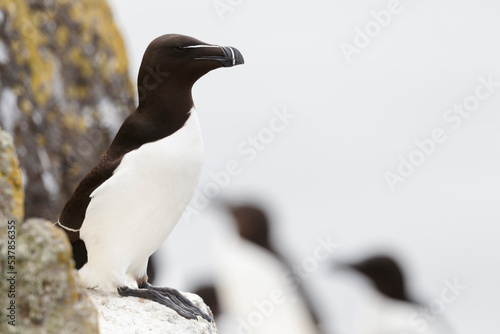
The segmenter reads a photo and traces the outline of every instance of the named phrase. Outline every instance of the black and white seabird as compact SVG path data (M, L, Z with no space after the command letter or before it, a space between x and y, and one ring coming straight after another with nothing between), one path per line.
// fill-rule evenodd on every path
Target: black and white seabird
M240 205L228 205L228 209L234 218L240 237L249 241L261 247L277 258L285 266L292 272L292 268L284 257L275 249L270 240L270 225L268 216L263 208L254 204L242 204ZM320 321L312 301L301 284L297 284L297 291L300 298L306 307L315 325L319 328Z
M215 258L214 287L218 303L217 308L220 312L218 327L222 333L225 329L230 332L262 334L277 333L300 334L317 334L321 332L317 319L306 297L299 278L293 274L293 270L275 250L271 243L269 221L264 210L254 204L235 205L224 203L230 214L237 231L233 231L216 243Z
M362 332L368 334L382 333L435 334L450 334L452 331L442 316L428 320L422 316L423 305L408 295L405 275L399 263L391 256L383 254L377 254L360 261L352 263L335 263L335 269L350 269L366 278L374 287L374 293L367 298L367 303L363 306L362 319L358 319L362 326Z
M73 248L73 255L81 278L86 287L118 292L121 296L136 296L156 301L173 309L185 318L196 319L199 315L210 321L210 318L174 289L155 287L149 284L146 272L149 256L155 252L170 234L189 202L197 185L202 170L203 142L191 92L193 84L201 77L213 69L243 64L243 58L238 49L208 44L188 36L169 34L154 39L147 48L143 57L138 76L139 103L137 109L126 118L106 153L80 183L64 207L57 224L66 231Z

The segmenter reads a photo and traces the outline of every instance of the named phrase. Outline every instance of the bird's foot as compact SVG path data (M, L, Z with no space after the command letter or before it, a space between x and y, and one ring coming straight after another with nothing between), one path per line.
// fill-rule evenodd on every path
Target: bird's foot
M144 282L139 285L139 289L131 289L127 287L118 287L118 293L122 296L129 296L138 297L154 301L171 308L184 318L191 319L197 319L197 316L201 316L204 319L210 322L213 322L212 318L203 312L188 299L175 289L163 287L156 287L146 282Z

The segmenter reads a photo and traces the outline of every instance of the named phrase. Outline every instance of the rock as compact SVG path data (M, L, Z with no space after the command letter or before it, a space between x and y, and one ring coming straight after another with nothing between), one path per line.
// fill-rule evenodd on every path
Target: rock
M90 297L94 302L99 312L99 329L101 334L112 334L116 333L125 334L140 334L144 333L167 334L214 334L218 333L215 323L210 323L199 317L197 321L183 318L174 311L158 303L148 300L132 297L122 297L117 294L112 294L94 290L88 290ZM196 295L187 293L182 293L204 312L212 316L210 309L205 305L200 297Z
M133 89L128 73L128 61L122 39L113 21L110 10L105 0L1 0L0 5L0 126L13 136L24 177L26 197L25 217L43 217L52 221L56 220L64 204L80 181L107 148L123 120L131 111L134 106Z
M21 171L19 167L19 162L14 149L12 138L7 132L3 131L0 126L0 217L5 223L5 219L16 219L18 222L22 220L24 213L24 195L21 178Z
M1 266L0 297L2 308L2 319L0 326L0 333L47 334L57 333L80 334L98 333L97 312L85 289L81 287L74 264L68 239L63 231L53 226L50 222L39 219L31 219L22 224L16 224L15 253L15 263L13 268L7 262L7 220L0 221L0 260ZM16 327L12 326L7 323L4 311L5 306L10 304L10 300L15 300ZM14 287L15 299L8 297L8 290ZM14 283L7 281L12 275L7 272L16 272Z

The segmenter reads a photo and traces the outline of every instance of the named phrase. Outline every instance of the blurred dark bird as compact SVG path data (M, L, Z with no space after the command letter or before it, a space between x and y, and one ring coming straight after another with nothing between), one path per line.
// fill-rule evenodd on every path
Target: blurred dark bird
M400 265L393 257L381 254L370 257L359 262L351 263L334 263L335 269L346 270L352 270L367 279L375 289L374 294L368 298L368 302L364 306L364 315L360 323L362 323L366 334L399 334L403 333L412 334L422 333L427 334L449 334L453 333L442 316L431 315L424 305L409 297L407 290L405 275Z
M229 206L227 208L233 217L238 230L239 235L243 238L271 252L281 260L282 258L273 248L269 240L269 222L266 215L262 209L252 205L243 205L239 206Z
M270 232L269 221L267 216L263 209L255 205L245 204L247 205L238 205L228 206L228 209L233 215L240 237L253 243L265 249L271 253L291 271L292 271L292 267L287 262L285 258L275 250L270 241ZM301 284L297 285L297 290L307 307L307 309L315 324L319 326L319 318L311 300L303 288Z
M311 303L300 284L288 282L283 278L292 272L291 266L287 265L283 258L275 249L270 241L270 226L268 218L263 209L254 205L231 205L226 202L224 208L231 213L238 234L233 240L223 243L220 247L219 265L216 271L215 286L205 285L197 291L218 318L217 322L220 329L231 320L227 318L240 319L226 327L234 327L241 332L252 330L255 334L278 333L286 333L315 334L320 333L318 319ZM264 316L268 313L265 321L257 326L253 326L252 319L245 318L253 312L260 312ZM286 302L277 303L269 298L276 290L286 296Z
M345 264L344 266L355 270L369 279L380 293L389 298L406 302L416 303L410 299L406 291L406 285L402 270L395 260L388 256L382 255L377 255L369 258L357 263Z
M194 319L200 316L210 321L211 319L176 290L168 288L161 288L150 285L146 274L148 259L168 237L190 201L198 182L202 166L203 142L191 90L197 80L213 69L243 64L243 57L237 49L208 44L187 36L171 34L158 37L147 47L138 74L139 106L123 123L106 153L80 183L64 207L57 224L66 232L72 244L74 257L81 279L86 287L118 292L121 296L132 296L153 300L171 308L185 318Z

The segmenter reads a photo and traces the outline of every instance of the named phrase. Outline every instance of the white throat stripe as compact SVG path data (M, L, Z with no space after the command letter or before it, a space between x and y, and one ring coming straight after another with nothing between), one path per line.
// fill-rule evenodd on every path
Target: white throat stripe
M56 225L58 225L64 229L72 232L79 232L80 230L81 229L74 230L76 229L72 229L63 225L59 222L59 219L57 222L53 224L53 226Z

